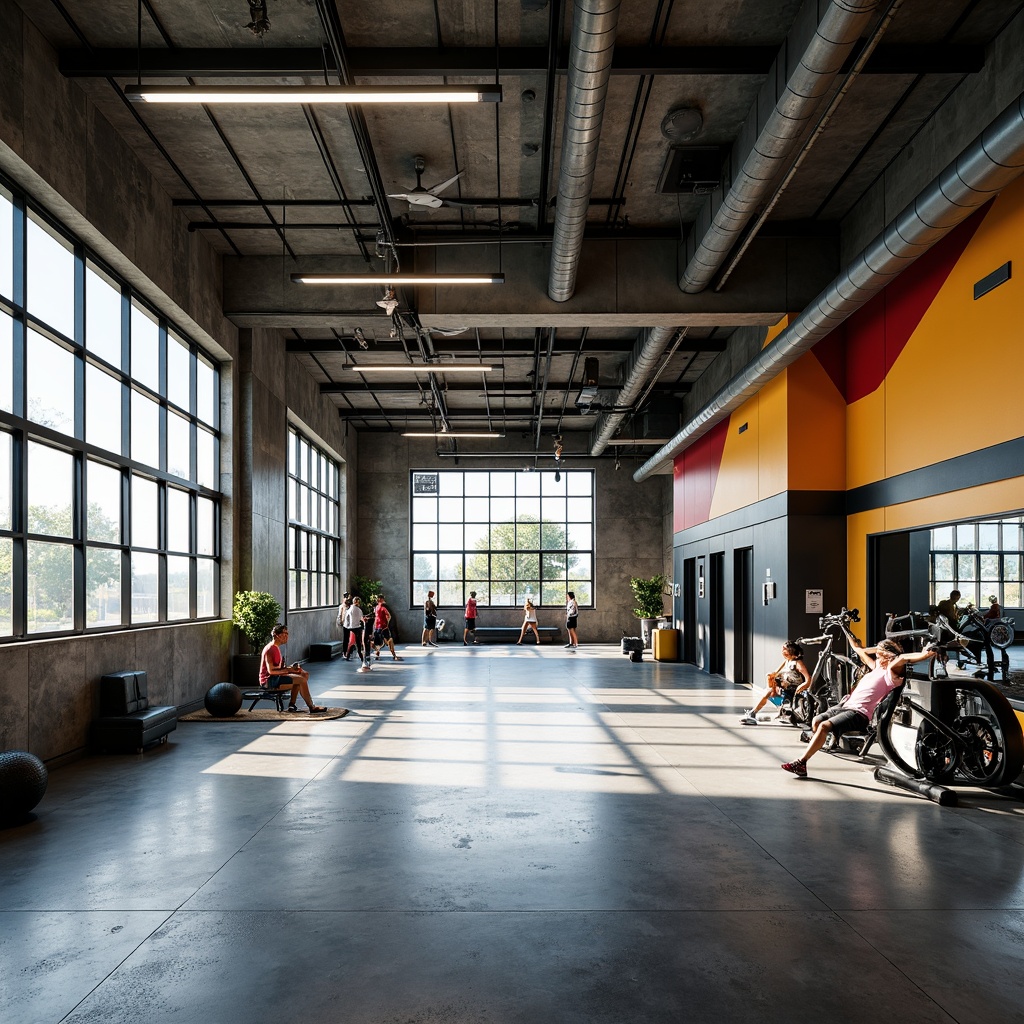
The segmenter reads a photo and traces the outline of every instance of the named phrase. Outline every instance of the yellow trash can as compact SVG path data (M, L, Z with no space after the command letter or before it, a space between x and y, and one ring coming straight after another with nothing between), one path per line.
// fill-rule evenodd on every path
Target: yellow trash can
M680 630L669 628L660 628L652 631L653 645L653 656L656 661L679 661Z

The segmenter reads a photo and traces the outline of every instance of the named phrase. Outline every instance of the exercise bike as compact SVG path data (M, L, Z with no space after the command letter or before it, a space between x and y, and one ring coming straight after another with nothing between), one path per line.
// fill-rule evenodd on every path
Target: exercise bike
M963 648L959 635L952 643L940 643L937 636L949 626L944 617L929 625L922 614L910 612L903 616L889 614L885 632L887 638L900 641L905 649L935 649L938 655L930 661L927 678L932 687L932 708L924 708L914 684L924 681L909 671L906 680L882 701L877 711L877 741L888 759L909 781L922 780L935 785L963 784L996 788L1012 783L1024 769L1024 739L1018 719L1005 696L989 682L974 677L949 677L948 657ZM903 784L890 773L883 776L875 775L892 784Z

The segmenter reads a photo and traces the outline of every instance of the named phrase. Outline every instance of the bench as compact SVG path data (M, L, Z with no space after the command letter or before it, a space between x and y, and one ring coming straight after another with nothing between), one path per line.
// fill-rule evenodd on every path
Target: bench
M251 701L248 711L252 711L260 700L273 701L278 712L285 712L285 698L290 697L291 689L291 683L279 688L262 688L247 690L242 693L243 701Z
M330 640L326 641L316 642L310 644L308 650L308 656L310 661L329 661L338 656L344 654L344 648L343 641L339 640Z
M482 641L490 640L497 641L518 641L520 633L521 626L481 626L476 629L474 635L477 640ZM548 638L554 641L560 640L561 632L560 626L537 626L541 638ZM532 631L528 629L523 639L524 644L535 642L531 635Z
M132 670L106 674L100 680L100 718L92 724L93 742L100 750L131 751L141 753L146 745L157 742L166 742L167 735L177 727L177 708L172 706L150 707L148 697L147 672Z

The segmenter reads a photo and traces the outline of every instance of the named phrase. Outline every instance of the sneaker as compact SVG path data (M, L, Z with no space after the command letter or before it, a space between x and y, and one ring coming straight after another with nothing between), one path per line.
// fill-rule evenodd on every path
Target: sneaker
M404 659L394 654L393 659L396 662L400 662L404 660Z
M469 645L467 641L465 640L464 639L463 644L464 646L468 646Z
M573 646L570 641L570 644L569 642L562 646L567 649L570 648Z
M375 660L379 660L380 658L380 651L378 650L376 651L375 652Z
M364 662L357 671L361 673L370 672L372 667L369 664Z
M438 648L439 646L437 643L433 642L429 642L427 646L435 648Z
M757 718L753 715L749 713L740 718L739 723L742 725L751 725L756 726L758 723Z
M803 762L797 761L782 763L781 768L784 770L792 773L798 777L803 778L807 778L807 771L806 766Z

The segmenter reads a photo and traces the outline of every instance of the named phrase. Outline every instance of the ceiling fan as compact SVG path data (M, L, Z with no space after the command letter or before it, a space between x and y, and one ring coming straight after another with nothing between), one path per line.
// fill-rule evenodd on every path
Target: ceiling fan
M389 194L388 198L403 200L409 203L411 209L435 209L445 206L473 206L478 204L452 199L441 198L440 193L450 186L462 175L461 171L450 178L429 188L423 188L421 178L425 168L425 159L421 156L415 156L414 161L414 169L417 181L415 187L407 193Z

